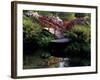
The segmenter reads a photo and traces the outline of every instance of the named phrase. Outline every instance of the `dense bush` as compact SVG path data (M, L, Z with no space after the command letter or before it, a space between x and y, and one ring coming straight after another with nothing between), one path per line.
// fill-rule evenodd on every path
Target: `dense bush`
M49 42L51 41L52 38L53 40L53 35L51 34L47 31L43 30L39 24L37 22L33 21L32 17L31 19L28 17L24 16L23 19L24 17L23 22L23 46L24 44L23 48L24 46L24 51L28 50L29 51L34 51L38 49L38 48L42 48L42 49L47 47Z
M84 13L75 13L75 17L80 18L81 17L85 17L87 15Z
M66 47L65 51L67 55L67 56L72 57L77 57L86 58L86 56L89 60L90 56L90 36L91 38L90 33L90 26L82 25L75 25L77 26L73 27L73 29L69 31L65 31L65 36L70 39L71 43L67 46Z
M59 13L58 16L60 16L61 19L65 21L72 20L75 18L75 14L73 13L69 13L71 12L67 13Z

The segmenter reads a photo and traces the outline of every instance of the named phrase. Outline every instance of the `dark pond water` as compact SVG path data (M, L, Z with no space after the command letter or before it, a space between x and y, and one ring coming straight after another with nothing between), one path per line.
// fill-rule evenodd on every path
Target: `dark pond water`
M69 43L69 40L67 39L58 39L56 40L52 40L47 48L45 49L41 48L43 49L39 49L33 52L33 51L26 52L22 55L24 55L23 60L23 69L27 69L42 68L57 68L70 67L85 66L90 66L90 60L86 58L79 58L81 57L76 55L73 57L68 57L66 54L68 53L64 52L64 50Z
M78 57L69 58L67 57L62 58L60 57L51 56L49 52L47 51L39 50L35 52L34 53L29 55L30 54L25 54L23 60L23 69L27 69L42 68L57 68L70 67L85 66L89 66L90 64L89 65L90 62L86 59L81 59Z

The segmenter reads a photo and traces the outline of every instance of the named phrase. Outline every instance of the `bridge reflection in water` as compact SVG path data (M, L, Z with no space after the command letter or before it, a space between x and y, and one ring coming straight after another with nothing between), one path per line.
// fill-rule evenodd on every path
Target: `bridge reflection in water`
M66 57L66 52L65 54L64 50L69 43L69 39L65 38L61 39L59 39L53 40L51 41L48 47L51 55L57 57Z
M69 39L67 38L63 38L61 39L56 39L51 41L49 45L49 50L51 55L56 57L60 57L59 66L57 67L61 68L65 66L67 66L65 67L69 66L68 61L69 61L69 57L68 59L66 55L67 53L64 52L64 48L66 48L66 47L69 43Z

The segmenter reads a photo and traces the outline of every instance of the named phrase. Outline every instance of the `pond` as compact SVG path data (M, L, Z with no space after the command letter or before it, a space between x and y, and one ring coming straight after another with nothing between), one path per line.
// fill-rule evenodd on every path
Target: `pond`
M32 54L24 54L23 63L23 69L31 69L46 68L57 68L70 67L85 66L89 66L90 65L88 60L84 59L80 59L79 57L70 58L66 57L63 58L59 57L51 56L49 51L37 50L39 51L37 51Z

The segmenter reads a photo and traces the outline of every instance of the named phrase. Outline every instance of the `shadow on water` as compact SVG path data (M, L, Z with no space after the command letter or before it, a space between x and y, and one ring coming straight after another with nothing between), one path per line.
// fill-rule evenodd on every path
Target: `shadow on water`
M51 55L49 51L45 51L40 49L40 50L35 51L33 54L24 54L24 58L23 59L24 63L23 64L23 69L30 69L45 68L57 68L70 67L85 66L89 66L90 65L88 60L84 59L81 59L77 57L72 58L64 57L56 57Z
M70 44L69 40L67 39L61 39L59 40L52 40L47 48L44 49L42 48L34 50L30 51L32 50L25 51L24 49L24 53L23 56L24 54L23 61L23 69L27 69L40 68L57 68L70 67L85 66L90 66L90 59L88 59L84 57L83 58L79 56L76 56L76 55L72 57L70 57L66 54L69 54L67 53L63 50L67 47L66 46Z

